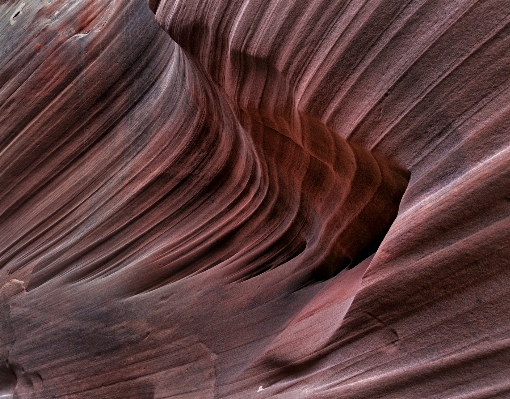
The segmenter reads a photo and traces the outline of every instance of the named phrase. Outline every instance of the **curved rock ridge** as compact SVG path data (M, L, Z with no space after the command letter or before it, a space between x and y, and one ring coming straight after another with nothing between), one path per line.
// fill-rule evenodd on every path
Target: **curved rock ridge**
M320 1L246 0L189 2L128 0L0 1L0 177L0 396L25 398L314 398L507 397L510 332L508 320L509 234L510 11L503 0L442 2L428 0Z

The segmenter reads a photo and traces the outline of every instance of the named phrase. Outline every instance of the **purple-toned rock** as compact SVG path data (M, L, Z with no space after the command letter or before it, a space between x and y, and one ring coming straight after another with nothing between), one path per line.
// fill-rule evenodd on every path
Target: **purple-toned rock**
M165 398L504 398L510 396L510 321L510 45L510 10L504 0L437 2L427 0L347 2L261 0L147 1L140 0L22 1L0 1L0 289L0 398L160 399Z

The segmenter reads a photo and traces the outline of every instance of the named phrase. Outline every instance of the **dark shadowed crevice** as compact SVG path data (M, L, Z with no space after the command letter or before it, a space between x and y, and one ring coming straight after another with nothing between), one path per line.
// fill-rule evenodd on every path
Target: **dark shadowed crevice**
M359 264L369 257L376 253L391 227L391 224L384 229L384 231L371 241L367 246L362 249L352 261L348 264L347 269L351 269ZM394 220L396 218L395 214Z
M14 391L17 383L17 379L15 373L10 367L9 363L6 359L4 364L0 364L0 399L14 399Z

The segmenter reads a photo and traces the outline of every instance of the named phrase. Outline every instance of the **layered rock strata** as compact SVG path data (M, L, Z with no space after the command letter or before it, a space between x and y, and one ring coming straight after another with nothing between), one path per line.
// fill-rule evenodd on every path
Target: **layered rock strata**
M510 11L503 1L317 1L247 0L194 2L122 0L47 1L28 2L0 1L0 206L0 396L24 398L314 398L507 397L510 393L509 307L510 119Z

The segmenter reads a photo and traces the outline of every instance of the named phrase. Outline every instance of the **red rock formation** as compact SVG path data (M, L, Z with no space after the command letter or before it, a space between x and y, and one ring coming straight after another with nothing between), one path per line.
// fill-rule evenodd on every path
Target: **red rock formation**
M365 2L256 0L148 2L156 17L142 0L48 2L0 1L0 39L0 279L0 397L35 398L329 398L508 397L510 390L509 256L510 138L510 11L503 0L441 2L377 0Z

